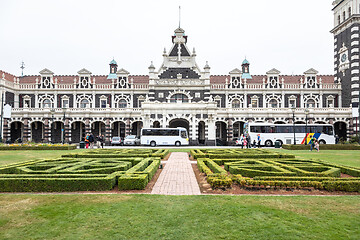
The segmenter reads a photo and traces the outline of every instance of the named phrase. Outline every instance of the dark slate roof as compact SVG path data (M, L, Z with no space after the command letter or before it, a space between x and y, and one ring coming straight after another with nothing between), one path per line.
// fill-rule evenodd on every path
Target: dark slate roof
M177 74L182 74L182 78L197 79L201 78L200 77L200 75L196 73L196 72L189 68L169 68L161 74L159 76L160 79L168 78L166 79L173 78L177 78Z
M181 44L181 56L190 56L190 54L187 50L184 44ZM169 56L178 56L177 51L178 53L178 47L177 45L179 44L175 44L172 49Z

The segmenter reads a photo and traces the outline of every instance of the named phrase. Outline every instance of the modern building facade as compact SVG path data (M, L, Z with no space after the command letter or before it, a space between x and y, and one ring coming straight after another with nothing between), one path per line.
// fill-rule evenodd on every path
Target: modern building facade
M86 132L91 132L95 135L104 134L108 143L113 136L139 135L141 127L184 127L188 129L191 145L214 145L217 138L225 144L241 134L244 122L297 123L328 123L334 125L336 133L344 139L354 133L352 109L358 101L358 96L354 92L359 89L359 54L359 42L358 25L346 25L347 20L334 28L335 44L339 49L335 48L335 75L324 75L312 68L299 75L282 75L278 69L272 69L262 75L252 75L250 62L245 59L240 66L223 75L212 75L208 63L202 68L196 63L196 51L187 47L188 38L182 28L177 28L172 36L170 50L163 50L163 63L156 69L151 62L148 75L133 75L124 69L119 67L116 61L112 60L109 65L109 73L105 75L94 75L85 68L78 71L76 75L58 75L45 68L38 75L19 77L0 71L0 85L4 98L4 102L13 106L11 118L3 120L3 138L13 141L20 138L25 141L46 142L66 142L77 143L84 137ZM342 24L351 30L346 32L352 41L343 41L347 37L342 35ZM346 2L360 2L359 1L336 1L335 11ZM343 59L344 52L348 53L342 66L339 62L339 56ZM292 108L296 110L294 120ZM343 45L348 49L344 51Z

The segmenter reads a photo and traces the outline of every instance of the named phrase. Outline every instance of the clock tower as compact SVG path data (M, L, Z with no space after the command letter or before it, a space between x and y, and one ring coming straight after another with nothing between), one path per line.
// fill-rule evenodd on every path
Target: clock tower
M334 59L335 81L341 84L342 93L342 97L341 101L342 107L349 107L358 108L359 104L359 77L360 73L359 50L360 18L360 0L333 0L334 23L334 27L331 31L334 35Z

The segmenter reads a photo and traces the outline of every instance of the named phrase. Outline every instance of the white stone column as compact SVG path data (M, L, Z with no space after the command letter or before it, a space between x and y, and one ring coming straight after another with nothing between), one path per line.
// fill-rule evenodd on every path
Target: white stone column
M19 108L19 94L17 93L15 93L14 98L14 106L15 108Z
M197 140L196 137L197 128L196 127L196 120L194 115L192 118L191 126L192 130L192 137L191 135L192 140L196 141Z
M248 108L247 94L246 92L244 95L244 106L242 107L247 108Z
M214 143L215 146L216 133L216 129L215 122L213 119L209 119L207 123L208 125L208 139L206 140L213 141Z
M39 108L38 101L38 94L39 93L35 92L35 106L33 106L31 107ZM31 104L31 103L30 102L30 104ZM29 105L29 107L30 107L30 106Z

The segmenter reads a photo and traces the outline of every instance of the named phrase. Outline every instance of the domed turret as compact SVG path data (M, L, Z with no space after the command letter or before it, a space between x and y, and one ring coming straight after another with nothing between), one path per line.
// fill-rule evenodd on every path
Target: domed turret
M250 65L249 61L245 58L243 62L242 63L242 79L252 79L251 74L250 76L249 65Z
M117 74L116 76L117 68L118 66L116 61L114 59L109 63L110 67L110 72L107 78L108 79L117 79Z

